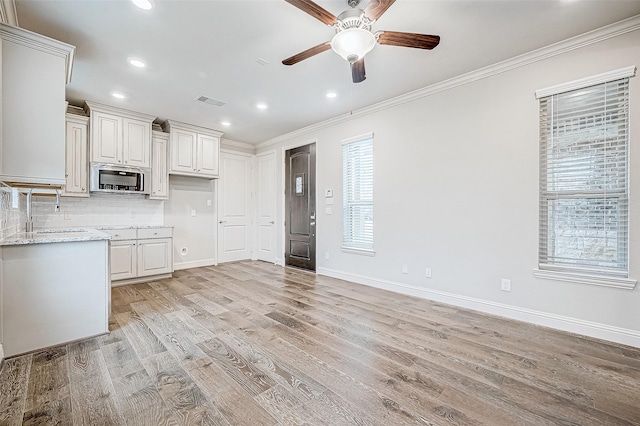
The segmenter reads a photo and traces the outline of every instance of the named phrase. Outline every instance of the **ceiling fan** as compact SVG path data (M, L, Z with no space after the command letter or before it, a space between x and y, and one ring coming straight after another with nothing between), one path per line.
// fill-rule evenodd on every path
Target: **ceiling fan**
M371 27L386 11L396 0L370 0L364 10L357 8L361 0L347 0L348 5L352 8L343 12L337 17L310 0L285 0L285 1L335 29L336 33L331 41L325 42L290 57L281 62L285 65L292 65L327 50L332 49L350 63L353 83L359 83L366 79L364 60L364 56L374 48L376 42L385 45L400 46L431 50L439 44L440 37L436 35L430 35L390 31L379 31L372 34Z

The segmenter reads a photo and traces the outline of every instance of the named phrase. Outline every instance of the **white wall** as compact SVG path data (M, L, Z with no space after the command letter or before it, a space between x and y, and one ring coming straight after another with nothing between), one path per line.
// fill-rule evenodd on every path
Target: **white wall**
M171 175L169 181L169 200L164 202L164 211L165 225L174 227L173 239L174 245L174 269L182 269L201 266L212 265L216 263L216 209L215 180ZM180 251L184 248L188 249L186 256ZM207 206L207 200L211 200L211 206ZM195 210L196 216L190 214Z
M603 338L640 346L640 288L626 290L539 279L531 273L537 266L538 234L538 104L533 95L537 89L640 63L640 31L634 31L531 63L399 105L366 114L358 114L329 126L314 126L312 130L278 138L278 143L262 144L257 153L276 148L280 177L283 164L282 147L317 141L317 236L318 272L355 281ZM375 258L341 252L341 140L368 132L374 132L374 150ZM640 121L637 114L631 114L631 205L630 278L640 278L640 185L633 184L640 172ZM633 112L640 107L640 76L631 80L631 104ZM325 215L323 191L329 187L334 191L333 215ZM500 278L511 278L512 292L500 291ZM282 224L282 193L278 190L279 220ZM425 278L426 267L432 268L433 278ZM409 274L401 274L402 263L409 266ZM279 254L284 251L280 231Z

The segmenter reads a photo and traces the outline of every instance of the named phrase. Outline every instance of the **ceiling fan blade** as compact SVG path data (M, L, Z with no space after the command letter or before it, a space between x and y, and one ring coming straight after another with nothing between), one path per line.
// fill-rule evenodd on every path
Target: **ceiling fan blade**
M376 20L380 18L386 11L396 0L371 0L366 7L364 11L365 16L371 20Z
M332 26L337 20L336 16L335 16L314 2L310 0L284 0L288 3L296 7L310 15L319 20L327 25Z
M427 49L429 50L434 48L440 43L440 37L436 35L430 35L411 33L388 31L384 31L376 34L380 44L387 45L409 47L414 48Z
M327 50L331 49L330 42L326 42L319 45L313 47L288 58L281 62L285 65L292 65L309 58L315 55L323 52Z
M366 79L366 75L364 62L364 58L357 61L350 64L351 65L352 77L353 83L358 83L363 81Z

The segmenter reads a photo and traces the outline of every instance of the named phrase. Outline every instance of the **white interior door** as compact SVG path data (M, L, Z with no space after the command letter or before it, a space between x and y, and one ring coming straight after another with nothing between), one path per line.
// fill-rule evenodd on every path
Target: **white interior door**
M275 224L276 204L276 160L275 151L257 155L256 175L257 183L257 189L256 210L257 214L256 245L256 259L271 262L276 262L276 228Z
M251 198L251 156L223 151L220 157L220 178L218 184L218 252L219 262L237 261L251 258L251 237L252 233L251 224L252 213Z

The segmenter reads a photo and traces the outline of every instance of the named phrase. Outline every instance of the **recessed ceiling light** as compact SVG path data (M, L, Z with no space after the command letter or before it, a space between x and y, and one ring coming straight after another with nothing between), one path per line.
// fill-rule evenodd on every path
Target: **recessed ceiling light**
M222 120L221 125L225 126L229 126L232 124L228 121L223 121Z
M326 95L327 98L334 98L338 95L334 92L328 92Z
M260 103L256 104L256 106L258 109L267 109L267 105L264 103Z
M114 98L121 99L125 99L126 97L125 95L119 92L112 92L111 94Z
M127 59L130 65L131 65L138 68L144 68L146 67L146 63L142 60L138 58L132 57L127 58Z
M131 0L133 4L139 8L144 10L148 10L152 9L155 5L155 4L154 0Z

